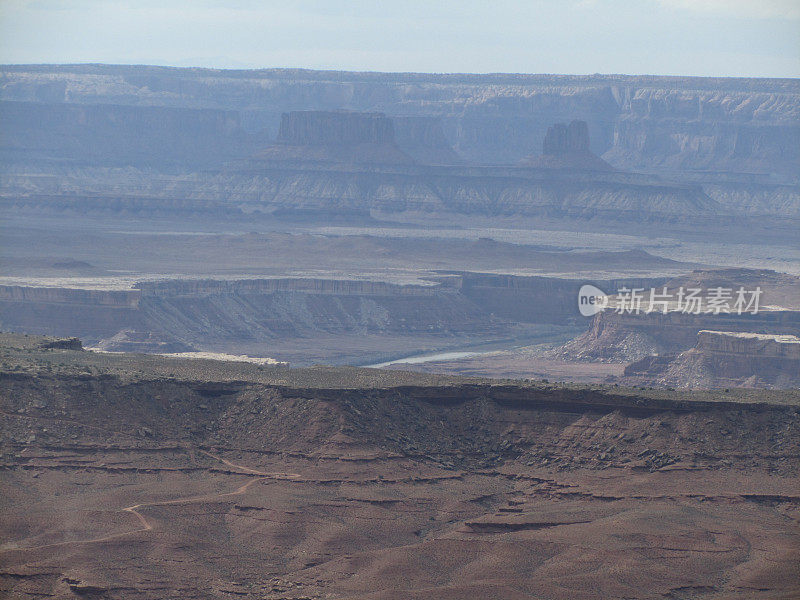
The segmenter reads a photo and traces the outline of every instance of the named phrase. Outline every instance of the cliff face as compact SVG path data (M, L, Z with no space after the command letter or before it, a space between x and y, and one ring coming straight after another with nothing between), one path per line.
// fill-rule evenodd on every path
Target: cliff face
M293 145L315 145L380 144L394 144L394 129L392 121L381 113L353 113L342 111L327 112L323 111L294 111L282 115L278 136L278 143Z
M0 286L0 326L4 329L39 334L76 335L110 350L133 349L161 352L166 347L203 348L216 342L233 341L242 342L317 336L326 334L359 335L370 333L395 334L450 334L454 332L479 332L491 330L493 326L483 310L456 289L446 286L395 285L382 282L311 279L268 279L239 281L179 280L140 283L135 290L119 292Z
M693 219L705 212L710 217L800 218L800 84L792 80L768 80L594 76L465 76L294 71L222 71L103 66L7 66L0 69L0 162L4 175L1 193L25 205L36 205L38 195L62 195L52 206L78 200L64 196L63 190L91 189L93 199L101 197L100 188L107 187L124 210L136 212L151 199L159 211L208 210L212 212L296 210L454 211L469 214L516 214L560 218L605 218L627 220ZM659 173L664 181L679 181L683 187L651 187L653 179L622 176L614 181L536 182L508 171L472 173L405 171L380 178L330 169L331 165L371 169L376 165L461 165L463 160L485 165L516 164L524 160L527 169L607 171L611 168ZM300 164L324 165L328 172L286 172ZM119 178L98 168L137 166ZM223 168L225 175L211 180L199 168ZM231 164L250 164L251 170L232 175ZM183 175L166 182L163 177L177 172ZM92 197L78 203L92 208ZM268 135L280 142L269 147ZM162 172L155 180L150 169Z
M688 314L675 311L666 313L617 314L613 312L602 312L595 316L589 329L586 333L565 345L559 352L563 357L575 360L595 360L611 362L631 362L653 354L673 354L690 349L695 345L699 330L723 329L734 332L750 332L774 335L779 334L800 335L800 310L775 310L743 315L727 314L714 315L708 314Z
M547 155L560 155L574 152L578 153L590 151L588 127L586 121L580 121L574 120L568 126L564 124L557 124L550 127L547 132L543 144L543 153Z
M411 164L413 159L400 150L395 142L393 122L382 113L361 113L342 111L294 111L282 115L277 144L269 147L258 154L254 162L257 166L260 159L269 163L291 164L314 163L318 162L344 164Z
M765 357L782 358L787 358L800 361L800 338L792 335L774 335L745 332L733 332L701 330L698 334L696 349L706 352L717 352L731 354L757 355Z
M584 121L573 120L569 125L563 124L556 124L548 128L543 144L542 155L529 157L523 160L520 164L542 168L551 168L572 169L596 171L612 170L611 166L591 152L590 148L588 124Z
M488 335L497 338L506 335L509 327L532 323L558 325L574 323L578 317L575 300L580 282L551 278L466 273L449 275L429 285L400 285L378 281L284 278L240 280L210 280L180 279L137 283L134 289L125 291L79 290L9 286L0 286L0 329L48 335L74 335L108 350L171 352L193 348L207 350L224 343L265 343L331 335L361 336L370 334L416 336ZM663 280L627 280L596 282L603 287L662 284Z
M480 163L513 163L540 149L549 126L578 118L587 122L593 151L620 169L649 169L666 173L700 168L732 172L772 173L794 179L800 166L800 84L795 80L687 78L636 76L458 75L395 74L289 70L234 71L98 65L44 66L4 66L0 72L0 99L40 103L109 104L236 110L250 131L265 129L275 136L283 113L292 110L328 110L381 111L389 115L440 116L447 135L461 156Z
M0 102L0 129L3 133L0 143L0 160L12 162L44 162L79 166L90 165L116 166L129 165L160 168L197 167L219 164L223 161L250 155L265 141L263 136L246 134L241 127L239 112L211 109L148 107L102 104L58 104L27 102Z
M745 387L789 388L800 387L800 338L793 335L776 335L723 331L702 330L698 333L695 347L679 354L645 358L626 367L622 380L626 384L653 384L692 388Z
M640 89L622 104L620 115L615 121L613 140L604 157L612 163L634 169L654 169L666 172L704 170L735 172L768 173L796 182L800 165L800 96L795 89L790 93L712 93L707 91Z

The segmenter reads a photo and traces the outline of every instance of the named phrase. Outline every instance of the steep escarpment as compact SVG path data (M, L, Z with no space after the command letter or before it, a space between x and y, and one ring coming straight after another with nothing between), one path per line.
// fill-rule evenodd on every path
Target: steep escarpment
M577 321L575 300L580 281L542 277L523 277L461 273L434 278L429 285L400 285L380 281L295 278L224 280L179 279L137 283L134 289L115 291L13 286L0 286L0 328L34 334L79 336L107 350L131 350L167 352L212 348L221 344L269 343L318 336L414 335L427 336L477 335L489 338L507 336L515 323L566 325ZM663 279L642 280L597 281L602 286L660 284Z
M132 66L76 65L4 66L0 78L0 99L18 101L81 104L97 103L237 110L249 130L265 129L276 136L282 113L293 110L330 110L381 111L389 115L430 116L441 117L445 132L461 156L479 163L514 163L539 149L551 124L576 119L587 121L593 151L621 169L646 169L664 172L703 169L731 172L772 173L784 178L795 179L800 159L799 140L800 89L796 80L633 76L485 75L402 74L288 70L229 71Z
M115 294L124 300L112 305L104 301L108 292L89 290L64 291L45 288L2 289L6 299L0 299L0 326L4 330L50 335L75 335L104 350L151 352L207 351L270 357L296 364L333 363L361 364L379 362L392 357L468 344L508 339L523 335L534 326L519 326L513 321L495 317L451 285L403 285L366 281L305 279L280 279L221 281L177 280L139 284L139 288Z
M389 597L449 599L543 597L561 600L602 596L622 600L644 589L663 597L687 597L687 590L714 591L736 599L796 597L797 446L800 434L797 393L772 391L708 394L471 381L356 369L303 369L41 348L41 340L3 335L0 404L0 478L10 507L0 525L0 593L11 598L38 595L62 597L251 599Z
M675 353L690 349L695 345L698 331L705 329L772 334L800 335L800 310L767 310L754 314L691 314L678 311L625 314L606 311L595 315L589 330L557 351L558 356L575 360L594 360L614 362L630 362L654 354Z
M132 166L161 169L192 168L216 166L227 160L249 156L267 141L263 135L246 133L241 127L239 112L214 109L202 109L179 107L52 103L1 101L0 106L0 128L3 132L0 148L0 162L81 167L86 165L103 166Z
M567 359L631 362L656 354L674 354L694 348L699 330L712 330L761 334L800 335L800 277L768 270L731 269L697 270L655 286L637 285L642 298L640 310L620 310L619 306L613 306L594 316L588 331L554 353ZM735 298L740 288L746 295L757 292L758 303L740 311L735 309ZM706 298L716 290L729 294L730 302L718 311L708 306ZM701 305L693 309L678 305L675 299L692 291L701 299ZM672 300L666 307L656 304L650 308L649 301L651 293L665 295ZM622 287L607 287L613 303L615 296ZM629 291L636 288L627 285Z
M341 111L335 112L313 111L296 111L282 115L277 141L289 145L324 145L369 143L378 144L394 144L394 128L391 120L381 113L356 113Z
M798 122L798 93L737 93L731 94L674 89L662 90L649 88L629 91L623 102L624 111L615 123L614 144L603 157L615 164L624 164L629 168L767 173L773 173L790 180L796 180L800 159L800 126Z
M543 168L550 168L605 171L612 170L611 166L591 152L590 148L588 127L585 121L574 120L569 125L563 124L557 124L550 127L545 136L542 149L542 155L527 157L521 161L521 165Z
M700 330L695 347L679 354L669 354L644 358L626 367L621 381L627 384L651 384L691 388L754 387L763 388L800 388L800 338L793 335L777 335L737 332Z
M382 113L361 113L345 111L293 111L282 115L276 144L258 153L256 161L299 163L310 162L357 164L409 164L414 161L399 149L395 142L393 122Z
M579 279L569 279L553 277L530 277L507 275L475 273L464 273L460 275L461 285L461 293L488 312L501 318L518 321L557 324L573 323L582 319L577 310L578 290L587 282ZM606 289L614 289L624 286L632 287L661 285L667 280L664 278L608 280L593 282Z
M546 219L611 221L636 224L669 223L704 225L732 223L737 218L704 193L699 184L675 184L653 177L619 173L582 173L559 169L534 169L526 167L486 167L434 166L393 163L396 151L372 154L376 162L340 164L330 156L348 157L347 153L332 156L325 147L284 147L275 145L251 160L238 163L216 173L207 172L182 176L162 175L154 178L150 172L125 170L105 171L91 170L54 176L15 169L5 181L5 188L0 190L0 202L10 210L21 212L113 213L146 216L167 215L230 216L282 214L287 211L303 211L325 221L332 212L365 218L371 210L390 219L397 214L412 213L476 216L515 216Z

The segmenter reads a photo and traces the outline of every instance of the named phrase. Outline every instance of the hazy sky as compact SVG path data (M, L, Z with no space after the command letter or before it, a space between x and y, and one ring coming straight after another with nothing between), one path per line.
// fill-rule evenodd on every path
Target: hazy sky
M356 1L141 0L0 0L0 63L65 63L92 62L235 68L303 67L328 69L445 72L606 73L800 77L800 0L530 0L526 1L418 0Z

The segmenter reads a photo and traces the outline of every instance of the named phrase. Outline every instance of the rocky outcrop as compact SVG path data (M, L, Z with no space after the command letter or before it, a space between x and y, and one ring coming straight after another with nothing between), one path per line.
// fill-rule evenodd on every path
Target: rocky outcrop
M774 335L743 332L734 332L701 330L698 334L698 338L696 348L701 351L708 352L717 352L731 354L758 355L763 357L786 358L794 360L800 360L800 338L792 335ZM795 372L800 373L800 369Z
M74 338L65 338L43 341L38 347L45 350L57 349L81 351L84 349L81 340L73 337Z
M662 284L625 286L629 289L644 288L641 312L618 312L612 307L594 316L588 331L555 352L558 356L568 360L582 360L627 363L655 354L675 354L694 348L699 330L712 330L775 335L779 334L800 335L800 277L774 271L730 268L714 270L696 270L687 275L671 279ZM719 288L735 290L742 287L746 290L761 289L758 313L754 314L750 311L721 313L706 312L706 305L699 311L683 312L673 305L665 314L657 309L648 313L648 291L654 287L657 293L663 293L664 286L674 299L680 290L699 289L701 297L707 297L710 289ZM605 289L613 296L622 287L613 285Z
M690 349L695 345L699 331L712 329L752 333L800 335L800 310L765 310L755 314L692 314L674 311L663 314L659 312L624 314L608 311L596 314L588 331L556 351L557 355L568 360L615 362L631 362L653 354L672 354Z
M583 121L573 120L569 125L563 124L557 124L548 128L543 144L543 152L541 156L528 157L521 162L522 165L543 168L557 168L605 171L612 170L611 166L591 152L589 141L589 131L587 123Z
M358 164L368 163L391 164L409 164L414 161L399 149L395 142L393 122L382 113L361 113L345 111L293 111L282 115L276 144L259 153L256 160L283 163L324 162Z
M97 344L96 349L106 351L121 352L144 353L180 353L194 351L192 347L162 334L155 333L151 331L144 332L125 329L110 337L102 340Z
M391 120L381 113L356 113L344 111L293 111L282 115L277 141L289 145L340 145L369 143L374 144L394 144L394 128Z
M627 366L620 381L625 384L644 385L655 385L692 388L748 387L769 388L791 388L800 387L800 338L793 335L775 335L740 332L703 330L698 333L696 347L679 354L646 357Z
M769 173L796 180L800 159L800 83L792 79L709 78L605 75L578 76L558 75L467 75L364 73L293 70L228 71L137 66L75 65L8 65L0 69L0 100L73 105L104 104L237 110L249 131L267 130L275 137L283 113L294 110L349 110L438 117L457 151L468 160L480 163L515 163L540 148L549 126L575 118L588 122L592 151L620 169L643 169L669 174L699 169L729 172Z
M543 154L548 155L561 155L571 153L582 153L590 151L588 127L586 121L580 121L574 120L569 125L561 124L557 124L548 128L543 144Z

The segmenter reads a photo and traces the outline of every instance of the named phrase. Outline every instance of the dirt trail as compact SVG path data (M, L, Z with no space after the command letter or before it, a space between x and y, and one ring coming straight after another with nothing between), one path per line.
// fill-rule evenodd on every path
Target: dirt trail
M90 539L66 541L27 547L8 547L0 549L0 553L6 552L35 550L75 544L85 544L106 542L129 535L153 530L153 526L139 510L149 507L183 504L197 502L208 502L227 497L244 494L253 484L267 480L297 480L301 477L299 474L279 472L271 473L264 472L231 462L219 456L198 448L197 451L228 466L258 477L243 484L233 491L217 494L212 494L137 504L120 509L120 512L126 512L135 516L141 524L141 528L133 530Z

